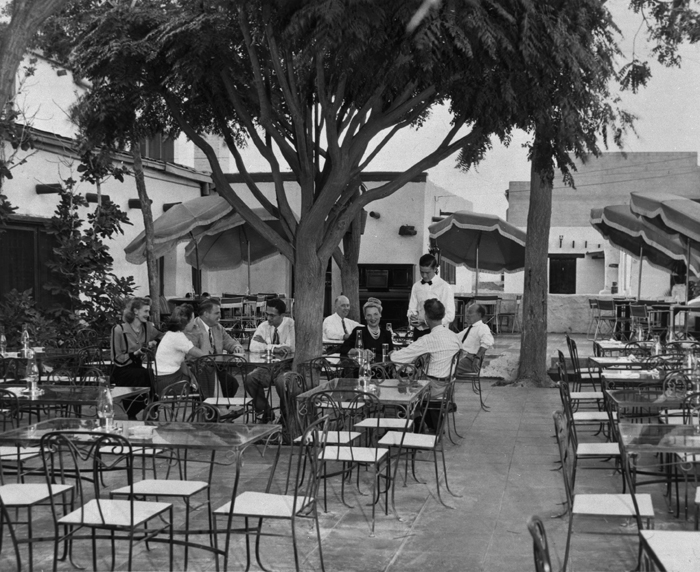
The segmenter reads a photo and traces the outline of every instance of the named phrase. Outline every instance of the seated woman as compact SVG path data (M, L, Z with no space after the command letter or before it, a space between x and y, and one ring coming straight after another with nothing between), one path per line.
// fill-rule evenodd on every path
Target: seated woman
M162 334L149 320L150 310L150 300L138 297L129 300L123 313L123 323L115 326L112 330L111 339L111 355L114 367L111 374L112 381L116 386L137 387L151 387L149 371L143 365L143 356L156 345ZM145 408L146 404L145 397L140 396L132 399L124 399L122 403L129 419L136 419L136 414Z
M339 352L341 356L356 357L363 351L365 355L371 355L370 352L373 352L373 362L380 362L382 358L383 343L389 345L387 354L394 349L391 333L386 330L380 323L382 312L382 306L381 301L376 298L370 297L364 305L363 310L366 326L361 325L353 329L352 333L344 342L340 348ZM356 349L356 343L358 332L361 337L362 341L363 350Z
M196 347L185 335L184 331L195 319L193 308L190 304L183 304L175 308L168 320L167 325L168 330L163 337L156 352L155 359L156 368L155 392L159 397L165 388L176 382L191 379L189 370L185 362L186 357L198 358L208 355Z

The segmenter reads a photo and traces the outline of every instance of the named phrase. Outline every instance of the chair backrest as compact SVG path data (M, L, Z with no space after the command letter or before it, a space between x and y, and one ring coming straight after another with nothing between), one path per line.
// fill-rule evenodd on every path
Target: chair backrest
M197 396L185 396L179 397L174 395L170 397L161 398L161 400L150 403L144 411L143 417L144 421L179 422L187 422L202 403Z
M23 360L18 358L9 358L5 357L2 361L2 376L4 382L13 381L20 381L24 375L25 366Z
M297 513L309 499L316 499L318 495L318 488L323 472L323 464L319 460L326 445L329 428L329 416L323 416L309 425L304 431L297 445L297 460L293 493L294 495L292 515L293 520Z
M567 502L570 509L573 507L574 479L576 468L576 454L572 451L569 430L569 425L562 411L555 411L553 414L555 429L555 434L560 458Z
M426 379L430 368L430 360L431 356L430 353L426 353L417 357L413 362L413 364L416 368L418 372L418 379Z
M693 386L688 374L690 372L676 371L672 371L667 374L663 380L663 391L665 396L669 398L681 399L692 392Z
M54 431L41 437L40 448L44 470L49 482L55 484L73 485L73 500L82 512L87 500L94 500L98 506L93 517L104 523L113 512L103 505L102 490L104 486L103 473L110 471L110 482L118 481L120 485L133 485L133 450L128 440L120 435L85 431ZM65 507L62 497L50 496L51 508L55 521L63 516ZM134 527L134 496L129 499L129 526ZM84 490L88 481L93 483L92 491Z
M193 396L199 397L199 394L191 394L191 384L189 380L182 380L169 385L162 390L159 395L157 395L158 400L183 399L189 399Z
M280 399L284 401L285 406L281 407L281 414L284 422L283 425L288 437L290 443L301 434L308 423L308 419L304 407L304 414L300 416L300 409L297 403L297 396L303 393L307 390L304 376L297 372L287 371L282 376L282 392Z
M579 359L576 342L567 334L566 339L567 344L573 369L573 378L572 380L575 385L575 390L579 390L581 383L581 371Z
M390 364L375 363L371 365L372 379L378 384L380 384L387 379L391 379L391 374L390 372L391 368Z
M394 373L395 377L405 383L412 382L424 378L422 369L414 364L394 364Z
M346 416L341 403L342 396L335 392L329 391L323 391L315 394L307 400L306 413L308 417L309 423L319 419L324 416L328 416L328 429L331 431L340 431L346 429Z
M318 387L319 384L324 381L329 381L335 377L333 368L327 358L320 356L322 357L316 357L306 361L299 365L299 371L305 379L305 386L308 388Z
M635 319L639 320L644 321L648 320L647 307L644 305L630 304L629 309L630 307L630 316Z
M682 403L683 419L683 423L686 424L700 425L700 392L694 392L685 396Z
M609 317L615 314L615 302L611 299L597 299L597 305L600 315L606 314Z
M645 357L650 355L651 349L649 346L641 344L638 342L630 342L626 344L624 352L628 355L633 355L639 357Z
M220 412L218 408L208 403L200 402L196 402L193 406L191 412L185 421L195 423L220 423Z
M21 417L21 413L18 396L14 392L7 389L0 389L0 432L4 432L18 427Z
M527 521L527 526L533 540L533 551L535 567L535 572L553 572L552 567L544 524L538 516L534 515Z
M448 378L449 379L454 381L457 368L457 364L458 364L462 356L462 350L458 350L451 358L450 372ZM477 373L480 371L480 363Z

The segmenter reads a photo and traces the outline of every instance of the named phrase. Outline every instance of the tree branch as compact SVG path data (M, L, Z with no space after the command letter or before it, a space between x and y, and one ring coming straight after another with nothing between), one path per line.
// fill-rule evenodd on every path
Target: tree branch
M186 121L179 108L178 101L168 93L162 93L165 103L180 127L190 140L194 142L206 155L212 169L212 177L217 189L245 220L250 224L283 255L293 263L295 262L295 253L293 245L282 237L263 221L252 210L237 194L230 186L222 170L215 152L209 143L193 129L191 125Z

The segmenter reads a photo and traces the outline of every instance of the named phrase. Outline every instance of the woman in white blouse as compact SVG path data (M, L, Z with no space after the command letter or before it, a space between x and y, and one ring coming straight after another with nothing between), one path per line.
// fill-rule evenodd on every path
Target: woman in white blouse
M163 337L156 352L155 359L157 376L155 382L155 393L160 396L163 390L170 385L179 381L191 379L189 370L185 362L187 357L197 358L208 355L196 347L185 335L184 330L193 322L195 318L192 306L188 304L184 304L175 308L167 323L167 331Z

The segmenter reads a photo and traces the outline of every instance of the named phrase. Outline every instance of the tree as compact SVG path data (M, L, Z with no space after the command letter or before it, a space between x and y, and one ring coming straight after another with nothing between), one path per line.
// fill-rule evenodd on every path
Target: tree
M116 65L143 70L141 89L158 95L179 128L205 152L210 162L217 190L295 265L298 360L320 353L323 279L327 262L364 205L397 191L415 175L460 151L465 163L481 158L491 134L505 132L508 116L488 111L489 101L477 93L485 84L497 92L504 79L491 72L517 44L518 28L511 15L478 6L443 10L413 36L406 36L405 26L412 14L412 6L399 1L386 3L362 2L353 7L340 4L330 13L321 2L283 3L270 2L186 4L169 13L140 4L133 11L117 7L102 16L77 46L73 63L82 75L94 81L106 80L109 67ZM362 173L390 139L403 129L421 125L433 105L451 100L456 116L442 143L389 183L361 194L355 192ZM254 195L264 208L281 219L286 230L281 236L264 225L227 183L214 152L201 133L209 131L223 137ZM268 161L275 181L275 204L264 195L246 171L239 150L244 134ZM281 176L284 161L295 174L301 188L299 213L293 213ZM437 33L450 39L437 48L426 40Z
M557 165L570 178L571 153L582 155L597 150L598 136L619 140L630 117L619 110L606 85L617 73L611 61L616 51L613 23L601 0L525 2L517 0L433 3L412 34L405 31L420 3L395 0L346 2L253 0L234 3L213 0L208 2L156 4L145 1L133 7L105 5L97 17L78 34L72 64L89 80L108 83L114 66L138 70L141 112L160 110L208 156L216 188L238 212L295 265L298 361L318 354L321 347L323 276L327 263L363 207L395 192L422 171L455 154L464 170L480 160L494 135L507 142L513 128L535 133L531 154L545 193ZM419 128L437 104L448 104L454 118L441 143L388 183L358 195L357 181L385 146L406 128ZM284 232L279 235L262 222L226 181L220 163L202 133L215 133L223 138L256 201L283 222ZM269 163L274 182L274 198L267 197L248 174L239 150L247 140ZM295 212L281 176L285 165L294 173L301 189L300 208ZM539 363L531 376L541 381L545 360L539 349L531 358ZM546 336L546 317L522 336L525 342L538 332ZM543 293L535 290L525 295L524 307L528 313L530 301ZM530 258L547 261L540 249Z

